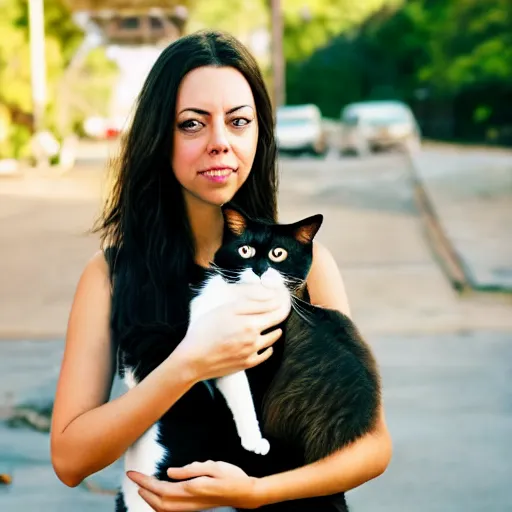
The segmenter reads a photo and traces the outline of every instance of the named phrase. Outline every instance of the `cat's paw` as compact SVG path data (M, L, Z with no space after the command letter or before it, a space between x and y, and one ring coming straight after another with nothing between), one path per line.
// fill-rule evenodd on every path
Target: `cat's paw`
M242 439L242 444L243 448L247 450L255 453L261 455L267 455L270 449L270 443L265 439L261 437L257 438L254 438L247 440Z

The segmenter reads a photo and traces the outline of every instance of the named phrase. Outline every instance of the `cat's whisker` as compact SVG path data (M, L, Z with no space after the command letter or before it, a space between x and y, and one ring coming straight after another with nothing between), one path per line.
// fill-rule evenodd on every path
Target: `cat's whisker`
M285 281L292 283L301 283L301 285L304 281L303 279L297 278L288 274L282 273L281 275L284 277Z
M284 273L282 275L284 279L285 283L292 291L292 292L296 292L300 290L304 285L305 284L304 280Z
M302 299L301 298L294 295L293 298L295 300L299 303L302 303L307 305L311 305L310 303Z
M299 304L296 297L292 296L291 305L294 310L299 316L301 319L310 324L312 323L311 317L311 313L304 308L304 307Z
M212 262L210 265L209 269L218 275L219 275L224 278L229 279L237 278L240 273L239 271L236 271L224 269L220 268L219 266Z
M301 304L301 302L305 304L309 304L307 302L303 301L297 297L293 295L290 297L292 298L292 302L300 308L304 310L307 310Z
M243 271L235 270L223 269L217 265L213 263L212 262L211 268L219 274L225 277L235 277L239 276L242 272Z
M304 283L302 280L296 279L292 279L285 277L284 280L285 284L291 288L295 291L304 285Z
M222 269L217 265L212 262L211 264L210 262L209 270L213 271L215 273L221 275L223 275L227 272L223 269Z
M292 308L303 321L310 325L312 325L312 321L308 318L307 317L303 311L299 308L296 305L292 304Z

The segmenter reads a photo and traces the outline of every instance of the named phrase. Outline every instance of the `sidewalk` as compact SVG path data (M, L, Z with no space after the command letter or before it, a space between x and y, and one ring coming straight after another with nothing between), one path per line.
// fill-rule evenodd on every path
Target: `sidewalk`
M462 264L467 280L474 289L486 291L505 291L512 292L512 151L489 151L485 149L472 149L439 145L415 158L415 166L443 229Z

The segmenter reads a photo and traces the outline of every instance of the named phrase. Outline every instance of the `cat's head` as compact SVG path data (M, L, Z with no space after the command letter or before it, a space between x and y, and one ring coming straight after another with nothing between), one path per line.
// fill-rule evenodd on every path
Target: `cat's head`
M319 214L312 216L291 224L271 224L257 221L249 218L241 212L231 207L225 207L223 212L225 223L223 244L216 254L213 263L221 269L226 271L225 276L232 281L252 282L270 280L281 280L291 291L303 284L311 268L313 240L323 221L323 216Z

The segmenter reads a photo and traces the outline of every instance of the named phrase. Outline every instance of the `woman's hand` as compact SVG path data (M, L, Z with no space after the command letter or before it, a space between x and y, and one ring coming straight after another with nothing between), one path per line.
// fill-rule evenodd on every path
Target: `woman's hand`
M249 476L236 466L223 462L208 461L201 463L196 462L181 468L168 468L167 475L174 480L186 480L177 482L164 482L152 477L133 471L128 472L127 476L139 486L139 495L157 512L199 511L212 508L225 506L250 509L258 507L256 489L258 480Z
M266 360L272 353L271 345L282 335L281 329L275 329L265 334L261 333L285 320L291 308L289 292L285 289L270 289L258 284L247 285L232 285L233 296L231 301L204 314L191 322L185 337L176 350L189 364L197 381L220 377L255 366Z

